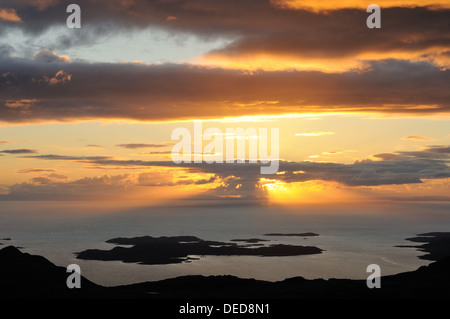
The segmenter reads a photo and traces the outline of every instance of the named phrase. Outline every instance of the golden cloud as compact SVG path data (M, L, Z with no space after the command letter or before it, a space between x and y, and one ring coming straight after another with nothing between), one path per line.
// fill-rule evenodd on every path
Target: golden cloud
M22 20L17 14L15 10L16 9L4 9L0 8L0 20L2 20L12 22L23 22Z
M323 11L327 11L343 9L365 9L374 1L350 0L323 0L319 1L315 0L271 0L271 2L274 6L287 9L299 9L308 10L316 12ZM401 7L406 7L410 8L427 6L437 8L450 8L450 2L447 0L423 0L419 1L415 0L377 0L376 4L382 8Z

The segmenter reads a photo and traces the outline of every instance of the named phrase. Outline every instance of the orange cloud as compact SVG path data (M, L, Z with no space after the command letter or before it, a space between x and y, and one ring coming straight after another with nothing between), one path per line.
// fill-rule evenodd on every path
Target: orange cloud
M70 63L71 61L69 57L63 55L61 56L58 55L54 52L47 49L43 49L35 53L34 58L35 60L45 62L49 62L47 63L53 62L66 63Z
M23 22L22 20L17 14L15 10L16 9L4 9L0 8L0 20L2 20L12 22Z
M302 9L316 12L323 11L327 11L343 9L364 9L371 4L374 3L373 1L353 0L323 0L319 1L315 0L271 0L271 3L275 6L287 9ZM406 7L411 8L428 6L438 8L450 8L450 2L447 0L420 0L422 1L414 0L377 0L376 2L381 8L400 7Z
M255 70L265 70L269 71L282 70L316 70L329 73L339 73L354 69L363 70L366 68L366 64L359 60L352 58L330 59L322 58L307 58L287 54L279 54L281 55L255 52L243 53L238 55L226 54L218 52L212 52L198 58L198 64L208 66L217 66L230 69Z
M109 120L123 119L156 122L176 120L219 118L242 116L355 112L427 114L450 113L448 86L450 73L425 63L414 63L392 60L371 63L368 72L358 72L330 73L313 71L260 71L250 72L198 66L187 64L142 65L89 63L71 63L64 65L64 71L51 63L39 63L9 58L0 68L0 74L10 72L15 77L0 78L0 106L1 120L7 122L77 121L98 119ZM36 101L29 115L21 113L20 108ZM29 102L26 105L16 101Z
M286 53L281 48L276 52L269 53L260 51L262 47L267 46L271 39L267 39L256 44L253 48L249 45L245 44L241 47L237 43L233 53L227 49L213 51L198 58L196 62L201 65L210 66L215 66L230 69L238 69L254 71L259 70L275 71L278 70L304 70L319 71L329 73L340 73L354 70L362 72L367 72L370 68L370 63L376 60L380 61L388 59L409 60L415 62L419 62L424 61L440 67L444 70L450 68L450 49L444 46L433 46L420 50L408 50L405 45L405 49L395 49L382 51L382 47L378 48L363 48L359 51L349 52L340 56L333 56L325 52L320 54L312 55L301 48L290 48L286 47ZM407 42L406 38L397 40ZM298 43L302 43L299 38Z
M36 99L23 99L19 100L8 100L5 102L5 106L9 108L18 108L27 109L29 108L39 101Z
M419 136L409 136L401 138L407 140L422 141L432 141L433 139L425 137Z
M72 75L68 73L63 70L59 70L55 75L54 77L50 78L45 76L44 79L44 81L50 85L64 84L65 83L70 81L72 77Z

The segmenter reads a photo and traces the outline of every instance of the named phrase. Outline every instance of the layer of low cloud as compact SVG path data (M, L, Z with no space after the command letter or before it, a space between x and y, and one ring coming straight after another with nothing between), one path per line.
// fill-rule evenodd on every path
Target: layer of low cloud
M29 149L10 149L8 150L0 150L0 153L9 154L23 154L38 153L38 151L37 150Z
M26 169L19 169L15 171L18 173L22 173L26 174L31 173L37 173L50 172L54 172L54 170L52 169L47 169L33 168L30 168Z
M251 73L240 71L180 64L150 65L96 63L69 63L61 70L59 66L51 63L37 65L32 61L15 58L0 58L0 74L9 74L5 77L0 77L0 106L1 120L11 122L74 121L104 119L129 119L141 121L158 121L203 118L218 118L230 116L316 112L363 112L432 114L450 111L450 70L445 71L426 63L413 63L406 61L390 60L371 63L371 70L362 73L354 71L339 74L305 71L262 71ZM268 102L252 107L255 101L279 101L276 103ZM22 111L26 105L27 111Z
M377 154L373 156L373 160L368 159L349 164L313 162L296 162L280 161L279 174L267 175L260 175L260 163L208 164L183 163L178 165L168 161L119 160L109 156L98 156L88 157L53 155L30 155L25 157L30 159L43 160L65 161L81 163L87 167L91 166L100 167L112 167L125 169L138 168L146 170L159 167L184 170L188 178L178 178L167 173L140 173L133 179L129 173L126 178L115 177L87 178L76 181L65 181L64 185L51 174L45 175L29 183L16 184L10 187L13 197L5 195L4 199L16 198L18 190L22 191L23 198L35 187L54 187L56 183L61 188L68 187L73 192L73 187L83 185L104 187L105 180L114 187L122 185L151 186L203 185L221 181L208 191L210 196L223 197L263 198L267 195L261 184L261 178L275 182L291 183L313 181L335 182L348 187L359 187L407 185L420 184L425 180L441 180L450 178L450 145L430 145L419 151L405 151L390 153ZM189 177L199 175L204 177L193 179ZM116 180L121 185L113 185Z
M403 5L391 7L394 2L386 1L383 7L382 29L374 31L366 27L367 14L364 9L365 5L359 4L356 10L353 4L361 1L314 1L314 6L320 10L310 10L312 2L295 1L296 6L280 5L280 1L258 0L229 1L215 0L197 0L187 4L183 1L142 1L102 0L98 1L78 0L83 12L83 27L75 33L71 32L55 38L52 48L64 49L73 46L82 46L101 41L104 37L122 32L132 32L137 29L154 28L182 36L188 33L204 39L227 39L229 44L204 55L205 62L232 65L236 63L240 66L274 59L272 66L288 60L294 67L322 64L329 64L323 68L334 68L339 65L345 69L362 66L357 60L400 58L418 61L423 60L445 67L450 66L450 32L448 23L449 5L443 0L425 1L395 1ZM21 29L25 34L34 35L41 34L53 27L65 27L66 2L56 1L44 6L37 6L31 2L5 0L9 8L24 18L23 23L16 23L0 20L0 32L6 32L11 28ZM281 4L293 3L281 0Z
M169 145L167 144L155 144L137 143L126 143L122 144L119 144L115 146L129 149L133 149L150 148L159 148L166 147Z

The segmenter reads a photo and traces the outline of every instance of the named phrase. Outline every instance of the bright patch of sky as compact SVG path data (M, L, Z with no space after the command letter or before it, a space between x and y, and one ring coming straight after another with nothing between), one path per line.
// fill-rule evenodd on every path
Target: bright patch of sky
M195 62L197 57L211 50L222 47L230 43L231 39L210 39L200 38L190 34L174 34L161 30L150 28L131 31L105 32L102 36L92 35L82 29L69 29L63 27L59 28L53 28L38 36L33 37L13 29L1 38L0 45L7 44L13 48L12 55L17 57L32 58L35 53L42 49L49 49L60 55L67 55L72 61L81 60L92 62L106 62L115 63L140 61L146 63L172 63ZM71 32L74 36L77 32L82 32L85 39L78 44L77 36L72 37L76 43L68 46L63 41L71 38Z

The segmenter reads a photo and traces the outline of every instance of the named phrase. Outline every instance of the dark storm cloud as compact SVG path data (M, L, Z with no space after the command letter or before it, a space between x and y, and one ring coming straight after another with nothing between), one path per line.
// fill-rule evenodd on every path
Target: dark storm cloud
M235 70L176 64L153 65L93 63L40 63L18 58L0 58L0 88L0 120L9 122L70 121L97 119L130 119L151 121L216 117L265 114L274 114L300 112L366 111L420 113L448 112L450 104L450 70L445 71L426 63L415 63L394 60L374 61L370 64L371 71L332 74L315 71L260 71L251 73ZM56 79L57 74L65 74L64 81ZM279 101L267 103L263 101Z
M342 58L354 61L367 52L373 61L365 60L366 69L335 74L307 71L246 72L188 65L148 65L69 62L69 57L59 56L47 49L42 49L30 60L8 57L14 48L7 44L0 44L0 120L12 122L65 121L101 119L167 120L220 117L232 115L274 114L296 112L369 111L423 113L449 112L450 71L438 68L450 63L450 25L448 21L450 9L430 10L424 7L410 8L383 8L383 29L370 31L365 24L367 13L360 10L337 10L329 12L316 12L281 9L266 1L257 0L225 1L220 0L172 1L81 1L83 28L71 31L51 48L92 43L106 35L149 27L155 27L177 34L186 32L208 38L225 37L232 41L227 47L219 48L207 56L219 56L231 60L262 54L293 58L301 61L334 59L332 65L339 66ZM40 34L52 26L65 26L67 2L54 0L20 1L4 0L1 6L14 9L24 23L7 23L0 20L0 30L7 32L8 28L19 28L28 34ZM429 62L410 62L419 59ZM429 65L430 61L440 67ZM387 57L392 60L378 60Z
M436 11L425 8L391 8L382 10L382 28L370 33L365 24L366 15L359 10L343 10L325 14L314 14L303 12L286 13L286 20L274 26L268 26L255 36L242 37L224 48L219 49L212 53L220 53L231 57L259 53L286 55L302 57L323 58L351 57L365 53L379 53L383 54L393 51L393 58L397 53L418 52L426 49L450 46L450 26L448 22L449 10Z
M418 4L413 8L383 8L382 30L369 30L366 26L367 13L363 10L350 9L321 12L281 9L267 0L207 0L185 1L181 0L163 1L96 1L80 0L76 2L82 9L82 28L58 38L52 47L60 48L93 43L107 35L150 27L161 29L175 34L188 33L207 38L223 37L234 40L231 44L212 53L225 55L233 58L237 56L258 53L320 58L329 57L343 57L368 52L386 53L390 51L417 52L427 49L440 49L432 51L438 54L441 48L450 48L450 27L448 23L449 9L431 10ZM11 28L19 28L30 34L39 34L54 26L65 27L67 15L66 10L67 3L63 1L56 1L42 9L31 1L18 1L6 0L5 6L16 9L17 14L23 19L23 23L12 23L0 20L0 30Z

